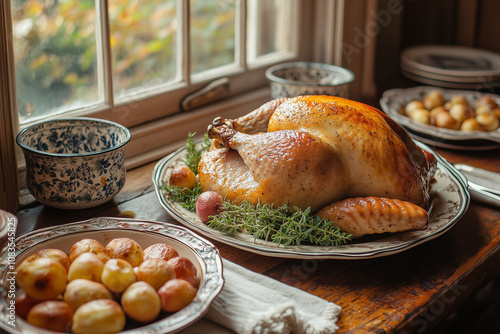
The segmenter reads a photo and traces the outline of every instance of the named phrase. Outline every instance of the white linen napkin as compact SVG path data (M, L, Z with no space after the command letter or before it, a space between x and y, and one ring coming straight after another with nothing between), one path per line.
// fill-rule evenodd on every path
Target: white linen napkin
M204 318L180 333L185 334L235 333L240 334L327 334L335 333L338 328L336 324L342 308L335 304L293 287L287 285L263 275L255 273L227 260L223 259L223 274L225 281L223 289L213 302Z

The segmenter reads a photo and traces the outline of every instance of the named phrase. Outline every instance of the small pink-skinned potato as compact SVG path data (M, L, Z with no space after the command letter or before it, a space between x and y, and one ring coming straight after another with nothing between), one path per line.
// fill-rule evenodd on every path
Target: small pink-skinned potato
M50 248L48 249L43 249L35 253L41 257L46 257L51 258L55 260L60 263L68 270L71 262L67 254L61 250L57 249Z
M189 167L185 166L178 166L173 169L169 178L169 186L176 186L182 189L193 189L197 182L196 177L193 171Z
M69 305L70 305L73 310L77 310L80 306L92 300L103 299L113 299L112 293L101 283L85 279L75 279L67 284L66 289L63 296L63 300Z
M160 259L151 258L144 261L137 267L136 271L137 279L145 282L152 286L156 291L167 281L175 278L175 274L174 271L167 261Z
M161 301L156 289L147 283L142 281L137 281L129 286L124 292L121 297L121 305L126 315L137 321L145 323L150 322L157 318L162 309Z
M188 258L184 257L177 257L169 260L168 263L173 270L175 274L175 278L184 280L188 282L195 288L199 285L199 280L196 267Z
M84 253L90 252L96 254L99 258L104 263L110 258L103 244L95 239L87 238L88 239L83 239L75 243L70 250L69 255L70 261L72 262L80 255Z
M116 238L111 240L105 247L111 259L122 259L130 263L134 267L138 266L143 260L143 251L141 246L134 240L130 238L122 237L124 238Z
M27 294L33 298L42 301L54 299L63 293L66 287L67 279L67 271L60 263L50 258L43 258L39 257L17 271L16 280L17 285Z
M27 316L32 307L41 302L27 295L24 291L20 290L15 299L15 310L17 315L23 319L27 320Z
M69 332L71 328L72 320L74 314L72 309L68 304L63 301L55 300L49 300L37 304L31 308L26 319L32 325L46 329L59 332Z
M126 321L126 317L120 304L113 300L107 299L99 299L97 300L89 301L81 306L74 312L73 321L71 329L74 334L104 334L121 332L125 327Z
M85 279L97 282L101 282L101 277L104 264L95 253L84 253L77 257L71 264L69 268L68 275L68 280L72 281L76 279Z
M163 311L170 312L176 312L189 305L196 295L197 291L190 283L182 279L175 279L167 281L158 291L158 294L160 297Z
M101 281L111 292L116 293L121 293L131 284L137 280L136 275L134 269L130 263L122 259L111 259L106 262L103 269L101 277Z
M147 247L143 252L143 261L145 261L151 258L160 259L167 261L172 258L175 257L179 256L179 255L176 249L170 245L163 243L157 243Z
M196 213L200 220L205 223L210 220L210 216L214 216L219 214L219 210L222 204L222 196L216 192L212 191L204 191L198 198L196 204Z

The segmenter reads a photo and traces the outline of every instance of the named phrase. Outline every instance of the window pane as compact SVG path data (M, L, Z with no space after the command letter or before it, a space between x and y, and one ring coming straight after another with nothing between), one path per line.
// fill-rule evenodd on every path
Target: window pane
M115 96L120 97L133 90L141 90L178 79L177 58L177 34L178 24L176 0L109 0L109 9L110 39L113 67L113 81Z
M27 122L71 109L75 109L91 105L103 100L103 94L98 88L96 48L96 13L94 0L75 0L55 1L33 0L12 0L13 34L13 42L15 59L16 82L19 116L21 124Z
M280 52L291 51L291 45L290 45L292 30L291 24L292 20L293 1L287 0L248 0L247 5L248 9L247 31L248 35L247 46L247 56L249 62L253 61L259 57L273 53Z
M236 37L236 0L190 0L190 30L191 64L191 74L195 74L226 65L235 63Z

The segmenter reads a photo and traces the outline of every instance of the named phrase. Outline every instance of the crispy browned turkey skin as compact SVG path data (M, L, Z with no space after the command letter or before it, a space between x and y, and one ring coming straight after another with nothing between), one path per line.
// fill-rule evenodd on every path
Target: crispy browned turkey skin
M427 219L421 224L402 224L409 207L398 205L383 205L394 199L406 202L411 206L427 207L430 196L430 184L436 169L436 160L433 155L422 150L411 140L406 131L377 109L358 102L331 96L304 96L294 98L273 100L245 116L235 120L216 119L213 126L209 126L209 135L214 141L210 151L202 156L199 166L199 179L203 189L215 191L234 203L247 199L255 203L281 205L285 203L304 209L310 207L314 212L340 201L352 201L356 198L372 197L376 201L382 199L386 202L364 208L365 224L373 224L374 229L360 229L369 233L382 233L387 231L387 225L391 225L391 231L400 231L426 227ZM397 217L399 224L388 219L384 226L376 227L372 210L383 210L387 217ZM328 219L339 215L330 208ZM361 206L352 204L351 211L359 211ZM357 222L363 224L363 218Z

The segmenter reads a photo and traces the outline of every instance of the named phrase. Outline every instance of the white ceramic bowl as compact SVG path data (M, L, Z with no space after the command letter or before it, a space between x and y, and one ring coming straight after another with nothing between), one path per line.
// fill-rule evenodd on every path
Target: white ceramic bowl
M350 83L355 80L355 75L349 70L345 68L328 64L313 62L290 62L273 66L266 70L266 76L270 82L271 92L272 99L278 98L291 97L303 95L329 95L343 97L348 97L348 88Z
M15 266L19 264L30 255L44 248L56 248L68 253L74 243L85 238L96 239L105 245L114 238L123 237L131 238L138 242L143 249L155 243L166 243L175 248L181 256L189 258L197 268L197 272L200 279L195 299L187 306L179 311L172 314L162 312L156 320L149 324L141 325L132 321L127 321L126 334L163 334L174 333L192 324L204 316L212 302L222 289L224 282L223 276L222 259L216 247L210 242L185 228L171 224L135 219L124 219L101 217L80 222L72 223L38 230L21 236L14 241L15 247L5 247L0 254L0 333L22 334L26 333L37 334L50 334L55 332L33 326L19 317L11 316L10 306L14 297L10 294L17 290L13 283L15 276Z
M40 202L51 207L66 209L84 209L102 204L112 199L123 187L125 180L124 150L131 137L130 132L127 128L119 124L104 120L89 118L73 118L47 121L32 125L22 130L16 138L17 144L22 148L26 162L26 181L29 192Z

